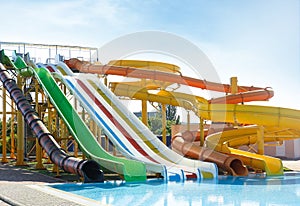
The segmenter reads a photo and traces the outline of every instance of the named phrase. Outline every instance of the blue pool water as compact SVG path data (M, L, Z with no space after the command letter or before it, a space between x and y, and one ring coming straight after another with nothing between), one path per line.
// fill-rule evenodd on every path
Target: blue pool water
M267 177L260 175L256 175L245 177L226 177L222 176L217 180L213 182L209 181L205 181L200 183L192 182L178 183L174 182L170 182L166 184L161 180L152 180L142 183L128 183L117 181L93 184L59 184L51 185L51 187L82 196L101 202L103 204L129 206L142 205L151 206L155 205L159 206L176 205L184 206L185 205L201 205L214 206L218 205L235 206L265 206L300 205L300 173L295 173L291 172L284 175L285 176Z

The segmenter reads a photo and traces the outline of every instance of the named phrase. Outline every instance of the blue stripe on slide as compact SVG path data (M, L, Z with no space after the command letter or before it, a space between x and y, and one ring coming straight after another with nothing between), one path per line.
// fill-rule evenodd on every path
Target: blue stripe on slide
M104 120L100 116L97 112L93 112L94 114L97 118L102 124L112 135L122 148L124 149L132 155L133 155L130 151L124 144L120 139L113 131ZM89 103L75 87L71 81L67 79L65 79L66 81L69 85L76 93L87 106L92 112L93 110L93 108Z

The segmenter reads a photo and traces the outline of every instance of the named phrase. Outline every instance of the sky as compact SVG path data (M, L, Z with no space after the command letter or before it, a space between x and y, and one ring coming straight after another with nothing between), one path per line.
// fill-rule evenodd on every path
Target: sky
M0 0L2 18L1 23L0 41L71 45L99 47L121 36L144 31L158 31L171 33L181 37L194 44L205 53L214 66L222 82L228 84L231 76L238 76L238 85L265 87L272 87L275 94L273 98L267 102L261 102L257 104L300 109L300 0L191 0L187 1L173 0L148 0L144 1L134 0L55 0L49 1L29 0L25 1L19 0L4 1Z

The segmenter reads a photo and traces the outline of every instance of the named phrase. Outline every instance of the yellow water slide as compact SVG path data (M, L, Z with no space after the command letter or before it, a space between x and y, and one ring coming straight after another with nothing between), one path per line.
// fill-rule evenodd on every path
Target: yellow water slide
M256 125L251 127L243 127L210 135L206 139L206 146L221 152L238 156L245 164L257 169L265 170L267 175L279 175L283 173L283 167L280 159L260 154L257 154L237 149L239 146L255 144L260 141L262 146L264 142L271 142L282 141L291 139L300 138L300 111L286 108L259 106L230 104L209 104L207 100L203 98L188 94L180 93L176 92L160 91L155 94L148 93L146 89L131 84L121 83L112 83L111 88L114 93L119 96L126 96L132 98L151 101L183 107L189 110L193 110L198 115L205 119L220 122L225 122L239 124ZM260 135L261 139L257 138L257 135Z
M260 169L266 172L267 175L279 175L283 174L283 166L281 160L277 158L271 157L266 155L258 154L242 150L236 149L240 146L245 145L251 145L256 144L260 142L262 147L264 142L280 142L286 140L294 139L300 137L300 131L293 129L284 129L276 127L267 127L252 125L253 126L238 127L231 130L215 133L207 136L205 141L206 147L211 148L217 151L221 151L225 153L234 155L239 157L245 164L250 166L256 169ZM258 144L257 152L264 151Z
M273 96L273 92L268 88L237 86L237 93L216 99L210 100L188 94L167 91L165 90L169 84L164 83L175 83L208 90L232 93L231 85L220 84L183 76L178 68L170 64L166 69L162 70L163 65L157 65L158 63L150 63L146 61L113 61L106 65L93 65L88 63L82 62L77 59L70 59L65 62L72 68L75 68L81 72L118 75L141 79L142 81L138 83L114 83L110 85L112 90L116 95L166 104L182 107L195 112L195 114L204 119L219 122L233 123L235 125L254 125L251 127L243 127L230 131L225 131L208 136L205 143L209 147L222 152L238 156L242 158L244 163L253 167L264 170L269 175L277 175L283 172L281 160L276 158L235 149L242 145L248 145L257 143L259 151L263 146L265 142L283 141L288 139L300 138L300 111L286 108L249 105L240 105L236 103L252 101L267 100ZM156 94L147 92L150 89L159 89Z

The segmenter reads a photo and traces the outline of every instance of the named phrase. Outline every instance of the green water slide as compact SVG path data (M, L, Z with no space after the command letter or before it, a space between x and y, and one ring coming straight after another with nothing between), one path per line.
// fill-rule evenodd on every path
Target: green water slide
M7 63L12 67L20 71L26 68L26 71L30 68L31 74L34 74L37 79L48 96L50 100L57 110L59 114L66 124L69 130L79 145L81 149L87 157L94 160L101 166L103 170L108 170L117 173L122 176L124 180L129 181L146 181L146 168L144 163L133 160L122 158L116 157L106 152L98 143L91 132L82 120L76 111L65 96L56 83L50 72L45 68L38 68L33 64L34 70L27 66L23 59L18 57L15 59L19 59L17 63L10 61L8 57L1 51L1 56L2 60L6 59ZM29 75L27 71L25 75Z
M29 77L33 75L33 73L31 69L29 68L25 62L22 57L16 55L16 52L13 53L14 59L15 59L13 63L10 58L7 56L5 54L4 50L1 50L0 53L0 61L6 68L18 70L18 73L23 76L25 77Z
M102 148L98 143L92 134L68 100L58 86L55 81L51 74L47 69L43 68L34 68L34 73L39 82L42 86L44 90L49 96L50 100L57 110L59 114L65 122L74 137L82 150L88 158L95 160L103 169L107 169L111 171L115 172L123 176L126 181L142 181L146 180L146 168L144 163L136 161L123 158L116 157L111 155L104 150Z

